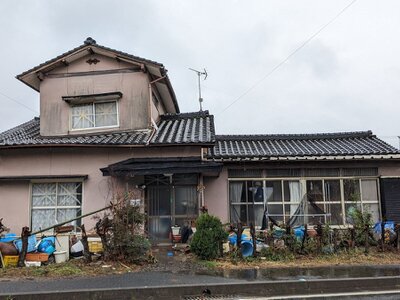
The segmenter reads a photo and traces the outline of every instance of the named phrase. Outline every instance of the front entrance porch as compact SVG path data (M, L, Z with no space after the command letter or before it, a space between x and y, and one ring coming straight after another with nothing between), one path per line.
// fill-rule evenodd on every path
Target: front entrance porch
M109 166L101 170L104 176L110 176L122 179L129 182L135 181L135 184L143 187L145 191L145 212L147 216L147 223L145 227L151 241L155 244L170 243L172 239L170 235L172 226L182 226L186 224L190 226L196 219L199 213L199 208L204 205L203 182L203 178L207 176L215 177L219 175L222 169L222 163L202 160L200 157L168 157L166 158L149 158L129 159Z

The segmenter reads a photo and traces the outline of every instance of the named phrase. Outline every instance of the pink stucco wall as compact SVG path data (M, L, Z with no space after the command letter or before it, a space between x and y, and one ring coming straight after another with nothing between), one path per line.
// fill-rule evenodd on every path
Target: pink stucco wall
M46 136L51 136L75 134L82 134L83 130L71 130L70 125L70 105L61 99L64 96L72 96L98 94L112 92L120 92L124 95L118 100L119 122L119 126L108 129L101 129L102 132L107 131L144 129L149 127L149 103L150 99L148 83L150 82L148 74L140 71L120 71L133 67L133 65L107 57L96 54L97 55L88 55L72 63L68 66L58 68L45 75L40 85L40 104L41 126L41 135ZM161 105L156 106L151 102L151 107L154 121L158 119L159 113L164 113ZM89 65L86 61L88 58L99 59L99 63ZM98 74L88 73L83 76L81 72L95 72L107 70L107 74ZM98 132L99 129L86 129L85 132ZM154 86L151 87L157 92Z
M74 175L88 175L88 179L83 182L83 214L102 208L108 204L112 196L112 190L109 177L104 177L99 169L113 163L130 158L149 157L165 157L200 156L200 147L135 148L94 148L71 147L67 148L12 149L0 151L0 177L21 176L44 176L53 175L57 176ZM30 212L31 198L30 191L31 181L0 181L0 218L4 217L4 223L18 234L22 227L30 224ZM88 229L94 225L95 221L89 217L83 221ZM56 182L56 179L47 179L46 182Z
M0 218L3 218L3 224L10 228L12 233L20 234L21 230L23 226L29 226L30 208L29 203L30 191L30 187L29 183L25 182L4 182L0 182Z
M222 172L220 173L219 177L204 177L204 184L205 188L204 192L205 204L208 209L210 214L214 215L219 217L223 223L229 222L229 218L228 195L228 173L226 168L223 168Z

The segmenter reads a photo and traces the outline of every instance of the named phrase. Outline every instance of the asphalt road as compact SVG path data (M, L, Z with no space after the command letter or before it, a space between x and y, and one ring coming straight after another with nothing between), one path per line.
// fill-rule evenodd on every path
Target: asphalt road
M28 280L12 280L0 279L0 295L46 291L44 292L53 292L70 290L91 289L133 288L138 287L182 286L183 285L205 285L217 283L244 283L248 281L244 280L212 276L204 275L189 275L175 274L167 272L138 272L134 273L128 273L120 275L104 276L85 278L49 280L40 280L36 279Z

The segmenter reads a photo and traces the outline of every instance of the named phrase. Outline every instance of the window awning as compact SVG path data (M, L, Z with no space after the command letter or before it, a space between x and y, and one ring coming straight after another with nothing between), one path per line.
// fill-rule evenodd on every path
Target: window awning
M150 175L173 174L177 174L198 173L207 176L218 176L222 169L223 165L221 162L205 161L198 157L188 157L182 158L179 157L175 158L146 158L130 159L116 163L100 169L104 176L127 177L132 177L140 175Z
M122 97L122 93L120 92L107 92L109 93L93 94L87 95L67 96L63 96L61 99L70 104L82 104L86 103L103 101L120 99Z

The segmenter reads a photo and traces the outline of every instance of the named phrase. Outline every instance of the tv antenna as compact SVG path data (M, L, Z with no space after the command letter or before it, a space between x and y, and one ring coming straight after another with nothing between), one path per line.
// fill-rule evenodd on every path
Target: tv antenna
M198 83L199 97L200 111L202 111L202 105L203 99L201 95L201 88L200 77L203 76L204 76L204 79L202 80L206 80L207 76L208 76L207 72L205 68L203 70L205 71L200 71L190 68L188 69L191 70L197 73L198 79Z

